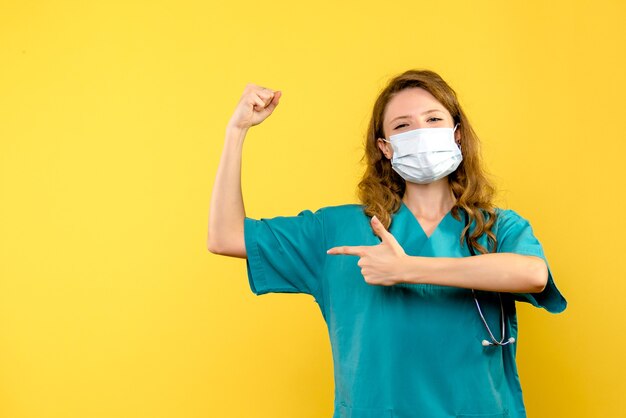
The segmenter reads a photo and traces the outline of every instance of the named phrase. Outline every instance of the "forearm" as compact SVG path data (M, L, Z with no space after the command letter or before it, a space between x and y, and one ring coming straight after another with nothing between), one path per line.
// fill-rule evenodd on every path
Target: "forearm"
M438 285L451 286L480 290L517 293L537 293L542 291L547 282L548 273L546 264L541 258L508 253L493 253L475 256L457 258L435 257L418 257L406 256L403 262L399 264L397 278L399 282L414 283L425 283Z
M209 250L214 253L231 256L245 258L246 254L244 238L244 224L245 212L241 184L241 169L243 142L248 129L237 129L229 126L226 130L226 137L213 188L210 206L208 239L207 244Z

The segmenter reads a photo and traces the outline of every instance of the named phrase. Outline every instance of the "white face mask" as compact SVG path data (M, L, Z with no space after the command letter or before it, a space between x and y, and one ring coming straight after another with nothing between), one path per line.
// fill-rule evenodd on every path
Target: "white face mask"
M421 184L427 184L443 178L456 170L462 160L462 155L459 147L455 141L454 133L458 124L453 128L425 128L417 129L390 136L390 140L383 140L390 143L393 149L393 156L391 161L392 167L405 181Z

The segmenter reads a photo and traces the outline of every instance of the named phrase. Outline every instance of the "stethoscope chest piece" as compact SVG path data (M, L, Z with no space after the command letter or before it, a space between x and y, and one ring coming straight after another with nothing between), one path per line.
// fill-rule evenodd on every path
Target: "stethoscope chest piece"
M472 289L472 294L480 317L491 339L491 342L486 340L487 339L482 340L482 346L486 347L493 346L504 346L515 342L515 338L511 337L505 340L505 324L504 311L501 294L498 291L498 295L500 304L501 332L502 338L499 340L496 339L491 330L483 314L474 289Z

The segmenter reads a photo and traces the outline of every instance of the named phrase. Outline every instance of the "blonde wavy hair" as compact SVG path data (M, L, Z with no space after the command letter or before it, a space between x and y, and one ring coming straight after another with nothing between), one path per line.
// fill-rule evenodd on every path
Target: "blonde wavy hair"
M422 88L434 96L451 114L455 124L458 123L461 136L460 142L463 158L458 168L448 176L448 183L457 202L451 211L456 220L460 220L459 210L465 211L469 218L469 224L464 228L460 237L461 246L466 238L476 251L482 254L496 250L497 240L492 228L496 220L496 212L492 201L495 194L495 188L486 176L481 164L479 139L470 124L458 101L455 91L435 72L428 70L409 70L390 80L376 100L365 139L365 153L362 159L367 167L358 186L358 196L368 216L377 216L387 229L392 223L391 215L399 210L405 190L405 181L393 170L390 160L386 158L377 145L377 138L384 138L383 121L387 105L398 92L408 88ZM478 241L483 234L487 235L489 249L482 246ZM473 229L467 238L469 225L473 225Z

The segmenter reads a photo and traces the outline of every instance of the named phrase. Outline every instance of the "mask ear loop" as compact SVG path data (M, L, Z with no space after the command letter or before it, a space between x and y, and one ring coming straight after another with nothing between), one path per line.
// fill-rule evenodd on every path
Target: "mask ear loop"
M459 139L459 142L457 142L455 141L460 151L462 151L462 147ZM457 123L454 128L453 130L453 134L454 134L457 128L460 124L461 123Z
M387 138L379 138L381 139L385 142L391 144L391 141L386 139ZM384 153L383 151L383 156L389 160L391 160L391 158L387 157Z

